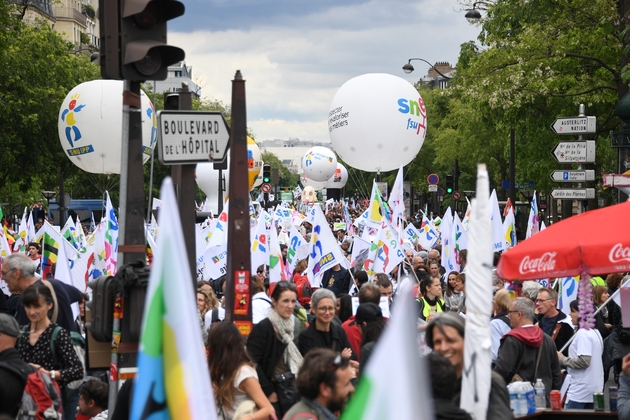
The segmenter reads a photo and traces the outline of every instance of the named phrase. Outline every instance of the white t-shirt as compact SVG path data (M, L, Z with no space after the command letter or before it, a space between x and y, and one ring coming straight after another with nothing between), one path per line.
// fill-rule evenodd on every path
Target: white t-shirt
M240 384L245 380L249 378L254 378L258 380L257 372L254 368L248 365L242 365L234 380L234 396L233 405L231 409L229 410L224 407L224 414L226 420L231 420L234 416L234 414L239 405L246 400L251 399L245 392L239 389Z
M255 294L252 298L252 323L255 325L261 321L266 318L269 311L272 307L271 302L271 298L267 296L265 292L260 292Z
M595 329L579 329L576 333L575 338L569 348L569 358L576 358L581 355L584 356L591 356L590 366L585 369L577 369L568 367L567 371L571 376L570 386L567 395L567 399L575 402L588 403L593 402L593 392L603 392L604 383L603 378L604 373L602 361L603 345L603 341L599 332Z

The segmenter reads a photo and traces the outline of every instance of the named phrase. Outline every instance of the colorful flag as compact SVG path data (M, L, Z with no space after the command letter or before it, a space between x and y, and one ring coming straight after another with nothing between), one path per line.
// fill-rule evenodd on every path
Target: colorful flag
M561 286L561 291L558 304L558 309L566 314L570 314L570 302L578 298L578 292L579 276L572 277L560 278L558 280Z
M505 250L505 245L503 227L503 223L501 219L501 214L496 193L496 190L493 190L490 197L489 201L492 238L493 247L494 251L500 252Z
M341 420L393 420L404 419L427 420L434 418L431 400L418 398L426 390L427 382L422 383L422 378L431 378L424 365L425 361L418 356L417 330L415 317L406 316L414 311L411 291L406 289L400 292L393 314L376 346L369 362L362 371L355 394L342 414Z
M506 218L511 208L514 213L514 207L510 197L508 199L506 205L503 212L503 217Z
M330 268L338 264L342 264L345 259L324 215L319 206L313 206L309 211L308 218L313 227L311 237L309 260L307 274L310 282L313 287L320 287L322 277L324 272Z
M368 209L367 222L368 226L371 226L375 228L380 228L385 212L383 205L382 198L378 187L374 179L372 189L371 198Z
M306 243L304 239L296 227L292 225L290 228L289 240L287 244L287 248L286 263L285 269L287 276L287 278L291 279L294 270L298 260L299 260L298 253L298 248Z
M516 241L515 218L514 213L512 208L510 208L507 214L503 223L503 227L505 246L505 250L516 245L517 239Z
M269 246L269 258L268 262L269 268L269 283L275 283L288 278L285 271L283 259L277 234L277 230L273 224L268 234Z
M448 207L440 224L440 230L442 242L441 264L445 269L447 273L451 271L459 271L460 267L457 261L456 252L453 229L453 215L450 207Z
M147 290L138 356L138 371L133 392L131 418L137 420L200 419L216 419L216 411L211 384L197 312L195 296L191 287L192 279L189 272L180 268L174 261L187 261L182 231L171 179L166 177L162 185L161 194L163 205L160 211L161 232Z
M386 220L384 223L380 231L378 239L378 249L375 255L372 270L375 273L384 273L388 274L405 258L405 254L402 242L391 225Z
M263 210L259 216L256 230L252 238L252 242L250 250L251 252L251 270L252 274L255 274L258 267L262 265L269 265L269 251L268 236L266 226L266 218L267 212Z
M536 195L536 191L535 191L531 202L527 228L525 239L526 239L539 232L539 215Z
M470 226L469 225L471 214L472 209L471 204L468 198L469 197L465 197L467 202L467 208L464 217L462 221L462 224L465 230L468 230Z
M117 267L118 245L118 224L113 206L112 205L108 192L106 190L106 212L105 221L106 219L105 241L104 245L106 253L105 255L106 269L108 275L115 275Z
M347 203L346 205L345 203L343 207L344 211L344 217L346 225L347 230L347 234L350 236L354 236L355 234L355 228L352 222L352 219L349 212Z
M21 221L18 230L15 243L13 245L13 251L15 252L17 251L24 252L28 243L27 217L28 207L25 207Z
M423 249L428 250L432 249L437 243L439 239L440 235L433 223L433 222L428 219L426 213L423 213L423 216L420 230L418 231L415 228L411 223L407 227L407 231L409 231L410 227L416 232L418 232L418 236L418 242Z

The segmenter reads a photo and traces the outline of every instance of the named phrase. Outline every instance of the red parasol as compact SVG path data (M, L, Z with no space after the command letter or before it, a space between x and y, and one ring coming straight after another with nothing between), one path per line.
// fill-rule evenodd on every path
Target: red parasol
M620 204L586 212L554 224L515 246L502 255L496 272L500 278L510 280L527 280L573 276L580 275L583 271L591 276L595 275L630 271L630 201Z

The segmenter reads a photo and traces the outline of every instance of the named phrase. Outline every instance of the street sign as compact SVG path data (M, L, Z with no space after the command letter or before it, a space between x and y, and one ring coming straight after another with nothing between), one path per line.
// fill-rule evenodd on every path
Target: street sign
M430 174L427 179L428 184L431 185L437 185L439 182L439 178L437 174Z
M595 140L587 140L585 141L575 141L559 142L551 152L555 159L560 163L591 163L595 162Z
M551 126L552 131L557 134L564 135L587 134L596 132L596 116L585 116L577 117L573 117L557 118Z
M444 195L444 190L441 188L439 188L438 191L438 196L440 196L440 197Z
M558 182L577 182L594 181L595 177L594 170L569 170L565 171L561 170L557 170L552 172L551 177L553 181Z
M461 199L462 195L462 193L460 191L456 190L454 192L453 190L452 196L453 200L458 201Z
M553 189L550 194L553 198L558 199L566 199L576 200L595 199L595 188L564 188L562 189Z
M166 165L191 164L202 162L223 162L226 158L229 145L229 128L221 112L195 111L159 111L157 115L158 123L158 141L160 162Z
M267 193L271 192L271 185L268 183L263 183L260 188L263 193Z
M431 192L437 192L438 190L438 186L434 184L430 184L429 186L428 184L428 191Z

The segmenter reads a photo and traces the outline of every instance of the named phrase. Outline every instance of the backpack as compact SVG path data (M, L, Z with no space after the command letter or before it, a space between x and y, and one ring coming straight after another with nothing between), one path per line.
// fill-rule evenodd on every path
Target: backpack
M80 333L73 331L69 331L71 342L76 354L82 365L84 378L86 374L85 353L86 355L85 346L85 341L83 337ZM56 339L62 327L57 325L53 331L51 338L51 349L55 360L55 364L57 364ZM69 383L64 386L64 394L72 394L75 389L76 391L83 382L83 378Z
M5 362L0 362L0 365L9 371L24 379L26 373L25 385L17 420L31 420L62 419L62 411L61 392L59 386L56 381L52 380L49 375L39 370L34 369L28 374L17 367Z
M308 280L307 276L295 276L294 280L296 287L298 301L301 305L305 305L310 303L311 297L313 293L311 285Z

